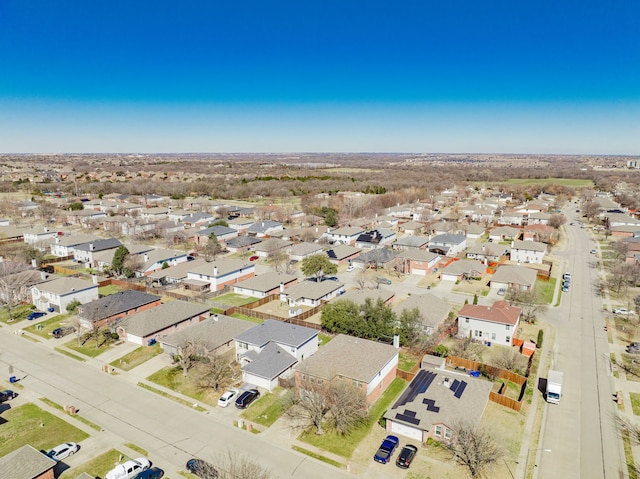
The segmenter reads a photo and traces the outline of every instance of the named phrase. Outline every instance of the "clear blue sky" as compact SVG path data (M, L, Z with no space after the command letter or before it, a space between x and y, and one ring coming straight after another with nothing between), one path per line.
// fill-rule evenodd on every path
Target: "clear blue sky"
M285 152L290 151L349 152L495 152L640 154L640 2L636 0L437 1L311 0L282 1L44 0L0 0L0 152Z

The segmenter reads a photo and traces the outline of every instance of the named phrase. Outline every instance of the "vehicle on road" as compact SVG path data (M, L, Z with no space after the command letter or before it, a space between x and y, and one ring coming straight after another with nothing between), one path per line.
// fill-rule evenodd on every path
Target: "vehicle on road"
M161 479L164 475L164 471L157 467L153 467L141 472L136 475L134 479Z
M47 314L44 312L38 311L34 311L30 313L29 314L26 318L28 320L33 320L44 316Z
M189 473L193 474L198 477L204 479L208 479L212 477L217 477L218 473L213 465L205 461L200 459L194 458L187 461L185 468Z
M630 310L629 310L626 308L617 308L613 310L614 315L615 314L622 315L630 315L634 314L634 311Z
M3 390L1 391L0 392L0 403L16 398L18 394L11 390Z
M259 259L259 256L258 255L254 255L249 258L249 261L255 261Z
M374 460L379 463L386 464L389 460L398 446L399 440L396 436L388 435L383 441L374 456Z
M546 390L546 396L547 402L554 404L559 404L562 393L563 373L558 371L549 370L548 374Z
M72 442L61 444L53 448L46 453L46 456L56 461L60 461L76 453L80 448L79 444Z
M141 472L150 468L151 464L147 458L143 457L139 457L125 462L116 466L105 475L104 479L133 479Z
M228 390L222 394L218 400L218 406L223 408L228 406L236 396L238 391L234 390Z
M236 399L235 404L236 408L241 409L245 409L255 400L260 397L260 392L256 389L251 389L244 392Z
M405 469L409 468L418 451L417 447L413 445L408 444L403 447L398 456L396 460L396 465L401 468Z

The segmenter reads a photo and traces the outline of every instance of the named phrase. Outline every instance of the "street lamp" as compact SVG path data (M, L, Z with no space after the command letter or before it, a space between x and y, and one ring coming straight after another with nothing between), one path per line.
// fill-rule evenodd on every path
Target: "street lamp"
M531 452L536 452L536 453L540 451L547 452L552 452L552 450L547 448L539 448L535 449L531 449L528 451L525 463L524 475L524 479L527 479L528 475L528 469L529 457ZM534 461L534 469L538 466Z

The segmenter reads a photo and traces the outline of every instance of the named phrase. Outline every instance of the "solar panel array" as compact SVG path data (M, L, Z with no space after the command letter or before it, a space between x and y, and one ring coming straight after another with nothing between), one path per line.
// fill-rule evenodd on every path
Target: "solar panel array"
M408 402L414 401L418 394L426 392L433 381L436 378L437 374L426 370L420 370L409 386L396 402L393 407L393 409L403 406Z
M420 421L421 420L416 418L416 412L414 411L409 410L405 409L404 413L397 413L395 417L398 419L411 424L415 425L419 425Z
M327 256L332 259L337 259L337 256L333 250L333 249L326 251Z

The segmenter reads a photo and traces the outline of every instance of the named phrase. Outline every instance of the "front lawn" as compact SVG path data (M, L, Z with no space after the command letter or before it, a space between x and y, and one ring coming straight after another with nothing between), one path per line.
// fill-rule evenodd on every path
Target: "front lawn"
M181 394L185 395L198 401L212 406L216 406L218 397L223 391L216 393L211 389L200 387L200 378L204 373L199 365L195 364L188 372L187 376L183 376L183 369L179 366L167 367L160 370L148 377L147 380Z
M553 300L554 293L556 285L556 278L550 278L549 281L545 281L538 279L536 282L535 287L539 294L543 304L551 304Z
M9 409L2 413L2 418L7 421L0 428L0 457L5 455L14 450L28 444L37 449L49 449L59 444L62 437L66 441L79 442L88 437L86 433L63 420L41 409L34 404L28 403L21 406Z
M31 304L22 304L13 307L13 323L17 322L21 321L25 319L27 315L35 309ZM8 310L5 306L0 309L0 321L6 323L12 323L10 319Z
M152 346L142 346L129 353L122 357L111 362L110 365L126 371L130 370L163 352L159 344Z
M70 326L70 318L72 315L67 313L54 316L46 320L29 326L23 329L35 335L48 339L52 337L51 334L53 330L58 328L62 326Z
M130 459L123 454L115 449L112 449L75 468L68 469L60 475L60 479L71 479L77 477L84 472L88 473L91 477L104 477L108 471L114 468L114 465Z
M282 394L282 388L276 388L273 392L264 394L244 412L243 411L242 417L248 420L267 427L271 426L285 411L283 405L284 397Z
M258 300L260 298L250 297L234 293L229 293L216 297L214 300L219 303L225 304L231 306L242 306L246 304L251 303Z
M311 428L300 435L299 439L302 441L327 451L347 458L351 457L358 445L371 431L374 426L393 403L393 402L405 388L407 382L397 377L389 386L382 396L371 406L367 417L360 426L356 428L349 434L344 436L337 433L333 430L326 430L324 434L320 435L315 434L315 428Z
M95 357L110 349L114 345L111 339L101 335L96 347L96 339L81 339L80 344L78 342L77 337L64 344L65 347L89 357Z

